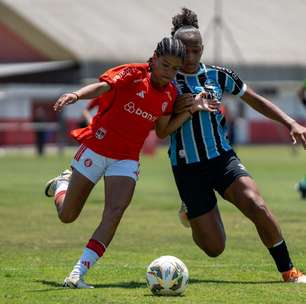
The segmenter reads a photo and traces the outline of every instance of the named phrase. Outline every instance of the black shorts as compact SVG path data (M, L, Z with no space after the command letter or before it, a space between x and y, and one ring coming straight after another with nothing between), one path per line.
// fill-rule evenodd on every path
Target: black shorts
M227 188L232 184L235 179L241 176L250 176L233 150L231 150L222 155L208 161L195 163L186 165L174 166L172 168L178 190L181 198L188 210L188 218L191 219L197 217L210 211L214 208L217 202L216 196L214 191L216 191L222 196Z

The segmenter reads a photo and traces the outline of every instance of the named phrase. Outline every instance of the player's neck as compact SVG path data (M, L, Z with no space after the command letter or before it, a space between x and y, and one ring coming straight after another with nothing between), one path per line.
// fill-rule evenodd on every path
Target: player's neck
M167 83L162 82L151 73L150 76L150 80L152 87L158 90L162 90L164 88L168 85L168 81Z
M201 66L199 62L196 66L182 66L180 70L182 73L187 74L196 74L199 70Z

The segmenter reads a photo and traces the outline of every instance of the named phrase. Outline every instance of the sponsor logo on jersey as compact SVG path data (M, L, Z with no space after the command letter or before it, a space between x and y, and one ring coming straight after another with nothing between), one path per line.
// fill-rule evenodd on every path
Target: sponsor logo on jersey
M129 67L121 71L113 77L113 81L116 81L120 79L125 77L125 76L133 71L131 67L130 69Z
M141 91L136 93L136 95L143 99L145 96L145 91L143 90Z
M162 109L161 107L162 112L166 112L165 111L168 105L168 102L166 101L162 103Z
M142 110L142 109L138 107L136 109L136 107L134 102L130 102L124 105L124 110L131 114L136 115L153 122L158 118L152 114Z
M104 128L99 128L96 132L95 137L100 140L104 138L107 132Z
M224 72L230 76L235 80L237 80L239 77L237 73L230 69L225 67L215 66L213 65L212 67L218 70L220 70Z

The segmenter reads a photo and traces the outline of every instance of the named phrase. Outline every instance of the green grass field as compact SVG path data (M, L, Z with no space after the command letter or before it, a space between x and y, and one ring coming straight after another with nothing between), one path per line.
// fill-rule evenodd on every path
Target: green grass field
M262 245L252 224L231 205L220 199L219 204L227 233L227 248L219 258L208 258L193 243L189 230L180 225L177 216L179 200L171 173L165 149L161 149L155 158L146 157L142 159L141 178L137 186L134 198L122 221L116 236L104 257L92 268L87 277L87 281L97 287L92 290L73 290L61 288L63 280L70 271L99 220L103 204L103 185L99 183L90 197L79 219L73 224L61 224L57 218L52 201L43 196L44 185L47 180L56 175L71 162L72 150L63 156L51 155L39 159L33 156L8 155L0 157L1 180L0 189L0 303L22 303L26 304L43 303L102 303L188 303L306 303L306 286L282 283L269 254ZM306 153L300 149L295 156L289 147L281 147L245 147L236 149L241 159L257 182L265 199L279 220L294 262L299 267L306 270L306 201L301 201L293 185L306 174ZM145 284L145 273L147 265L154 259L162 255L174 255L183 260L189 269L190 283L183 297L153 297Z

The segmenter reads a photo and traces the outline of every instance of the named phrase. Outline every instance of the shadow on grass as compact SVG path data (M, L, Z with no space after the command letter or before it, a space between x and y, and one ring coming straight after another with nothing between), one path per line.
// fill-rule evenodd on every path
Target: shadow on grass
M131 289L142 288L146 288L146 283L142 282L139 282L132 281L128 282L123 282L104 284L90 284L96 288L122 288ZM59 290L67 290L67 288L63 287L63 284L55 281L39 280L35 280L34 282L42 284L53 288L34 290L30 291L33 292L41 292ZM58 289L53 289L56 288Z
M280 284L283 282L281 281L259 281L250 281L232 280L226 280L210 279L202 280L194 279L189 279L189 284L207 283L224 284L234 284L251 285L270 284L274 284L278 283Z
M272 284L279 284L283 282L279 281L249 281L233 280L203 279L205 280L199 279L190 279L189 284L211 283L218 284L234 284L249 285ZM129 289L144 288L148 288L145 282L128 281L130 282L107 283L103 284L91 284L96 288L122 288ZM36 290L32 290L32 292L41 292L55 290L54 287L58 290L67 289L60 283L55 281L39 280L34 281L54 288Z

